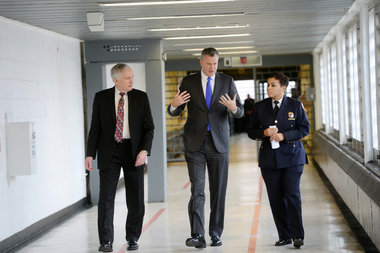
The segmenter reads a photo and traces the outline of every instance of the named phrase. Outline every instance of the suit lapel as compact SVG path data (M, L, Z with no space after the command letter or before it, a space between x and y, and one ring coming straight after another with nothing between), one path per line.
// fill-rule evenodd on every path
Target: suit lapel
M138 103L134 103L135 96L133 96L134 90L133 88L132 90L128 92L128 121L130 133L131 133L132 129L130 128L134 125L129 123L133 121L131 120L136 118L135 117L134 112L137 111L133 109L133 105L135 105Z
M284 96L280 107L278 113L283 112L281 111L287 110L283 108L287 108L288 102L288 100L286 96Z
M273 99L269 98L265 101L267 101L266 104L265 108L268 114L273 116L274 119L274 112L272 104L272 100Z
M273 115L273 116L275 119L273 107L273 103L271 98L266 99L268 100L268 101L266 105L266 110L268 113L269 114ZM283 110L286 110L283 108L286 108L288 103L287 97L285 96L284 96L280 107L278 112L278 116Z
M213 94L210 108L214 103L222 94L220 94L221 87L223 83L223 81L221 77L217 72L215 75L215 81Z
M116 125L116 119L115 102L115 87L114 87L108 90L107 97L108 107L111 112L113 123L114 124Z
M197 80L194 85L196 87L194 87L199 97L202 102L202 103L205 107L207 110L207 105L204 92L203 93L202 80L202 76L200 72L195 75L199 75L198 76L195 80Z

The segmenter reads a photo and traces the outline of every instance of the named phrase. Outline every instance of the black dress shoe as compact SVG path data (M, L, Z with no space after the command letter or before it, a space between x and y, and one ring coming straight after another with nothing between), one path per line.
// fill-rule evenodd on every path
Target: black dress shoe
M293 242L294 247L299 248L303 245L304 245L304 242L302 238L295 238L294 237Z
M112 244L109 242L105 244L101 244L99 247L98 251L103 252L113 252Z
M139 247L138 243L136 243L138 242L134 240L130 240L129 242L128 240L128 245L127 250L137 250Z
M206 248L206 242L204 236L200 234L197 234L191 237L186 240L186 245L190 247L201 248Z
M275 246L283 246L289 244L293 243L292 242L292 240L290 239L282 239L278 240L275 244Z
M221 246L222 244L222 242L219 237L215 236L212 236L211 239L211 245L209 246Z

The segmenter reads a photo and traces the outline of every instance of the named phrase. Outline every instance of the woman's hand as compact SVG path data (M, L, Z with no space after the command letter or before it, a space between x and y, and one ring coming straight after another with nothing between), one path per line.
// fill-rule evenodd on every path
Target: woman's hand
M270 141L272 142L274 140L278 142L280 142L284 140L285 139L284 134L280 133L277 133L275 134L270 137Z

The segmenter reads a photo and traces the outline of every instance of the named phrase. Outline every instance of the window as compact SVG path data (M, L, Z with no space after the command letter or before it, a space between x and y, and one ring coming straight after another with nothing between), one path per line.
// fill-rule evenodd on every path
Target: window
M319 49L323 49L319 56L319 64L321 112L322 129L324 126L326 134L339 139L342 148L346 150L356 159L360 162L369 163L368 168L379 172L379 160L380 128L379 122L380 108L380 57L380 5L365 13L365 8L360 8L360 12L348 19L326 38L336 38L335 41L325 41ZM337 80L343 82L338 86ZM339 117L340 112L343 117Z
M251 99L255 99L255 93L254 84L254 80L235 80L235 84L238 91L238 93L242 102L247 98L247 95L250 95Z
M343 43L342 48L342 58L343 80L342 78L343 86L343 94L344 106L345 132L346 138L350 137L349 136L349 113L348 94L348 82L347 80L348 78L346 74L347 66L347 61L346 48L345 44L347 43ZM343 38L342 41L344 42Z
M321 93L321 104L324 105L326 104L326 86L324 76L325 78L325 73L324 62L324 58L323 54L320 54L320 75ZM326 125L326 110L323 110L322 113L322 124L325 125ZM323 106L322 107L323 109Z
M325 84L326 98L325 104L324 104L327 110L326 112L326 116L328 119L326 128L329 134L332 132L330 132L332 125L333 120L332 117L332 102L331 104L332 99L331 86L332 86L331 77L331 49L329 49L325 55L326 59L327 57L325 69L327 81Z
M330 86L330 92L332 101L328 104L332 105L330 106L331 110L330 109L331 115L331 127L336 130L339 130L339 110L338 95L337 68L337 60L336 43L331 44L331 65ZM338 134L334 136L338 137Z
M357 141L361 141L360 122L360 111L359 90L358 67L358 51L357 46L358 48L357 37L357 24L348 31L348 51L346 52L348 56L347 74L349 75L348 80L348 86L349 108L351 113L349 115L349 124L350 132L352 139ZM355 147L352 148L356 149Z
M378 131L377 112L376 89L376 57L374 57L376 55L375 38L375 13L373 9L369 14L369 55L373 57L369 57L370 61L370 80L371 102L371 113L372 131L373 147L375 150L375 156L376 158L378 147Z

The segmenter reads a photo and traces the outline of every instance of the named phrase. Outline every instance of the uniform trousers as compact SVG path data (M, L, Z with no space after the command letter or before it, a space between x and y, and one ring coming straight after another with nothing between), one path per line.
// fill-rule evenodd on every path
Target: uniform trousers
M114 227L113 223L114 215L114 204L118 181L119 181L121 168L123 168L126 197L126 202L128 213L125 227L126 231L126 241L135 240L137 242L141 234L145 210L144 199L144 169L137 169L135 166L135 162L132 156L131 144L128 140L126 143L120 143L116 144L114 155L106 168L102 168L99 170L100 180L100 188L98 208L98 231L100 244L104 244L110 242L112 245L114 238Z
M304 232L302 218L302 213L300 189L300 179L303 172L303 165L298 165L292 167L277 169L261 168L261 172L267 189L270 204L276 227L278 232L279 238L284 240L298 238L304 238Z
M187 164L189 177L191 184L191 197L188 206L188 211L191 229L191 235L193 236L197 234L205 234L204 222L205 186L206 175L205 174L207 165L210 195L210 208L209 231L209 235L221 237L224 226L225 203L228 175L228 169L229 157L228 152L224 153L219 153L216 149L211 134L207 134L204 141L199 150L193 152L185 151L185 157Z

